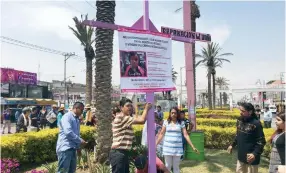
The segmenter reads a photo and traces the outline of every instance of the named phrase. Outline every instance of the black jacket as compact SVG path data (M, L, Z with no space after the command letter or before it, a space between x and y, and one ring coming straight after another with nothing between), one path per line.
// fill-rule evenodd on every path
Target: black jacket
M258 165L260 162L260 157L263 151L264 146L266 143L262 125L255 115L246 118L242 117L240 117L237 121L237 133L234 141L232 145L233 147L237 146L238 152L238 160L244 163L248 164L247 159L247 154L250 153L254 154L255 158L255 160L251 163L249 164L254 165Z
M284 165L285 165L285 131L283 135L282 133L281 137L280 135L276 141L276 147L279 154L281 160L281 164Z

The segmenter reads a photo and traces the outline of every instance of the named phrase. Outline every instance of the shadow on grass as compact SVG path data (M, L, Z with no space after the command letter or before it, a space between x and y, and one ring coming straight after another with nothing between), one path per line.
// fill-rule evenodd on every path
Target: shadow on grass
M214 173L229 172L235 172L237 159L237 152L235 149L232 154L228 154L226 150L206 149L205 150L205 160L203 161L185 160L180 164L181 169L188 170L185 172L193 171L191 170L197 171L195 172L202 171L200 172L206 171ZM263 157L262 156L261 162L259 166L260 167L265 169L268 168L269 162L267 158Z

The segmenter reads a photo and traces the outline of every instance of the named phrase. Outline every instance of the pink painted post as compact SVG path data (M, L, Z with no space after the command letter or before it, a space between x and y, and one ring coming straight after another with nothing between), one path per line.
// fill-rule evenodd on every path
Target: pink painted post
M148 172L151 173L155 173L156 171L156 164L155 166L156 160L156 153L155 134L155 129L154 125L155 121L154 114L154 108L151 108L148 113L147 122L147 134L148 152ZM144 21L143 19L144 30L149 30L149 2L148 0L144 0ZM146 101L152 104L154 103L154 92L146 92Z
M196 130L196 124L195 105L195 92L194 87L193 64L192 48L192 44L188 43L184 43L185 53L186 80L187 100L188 106L189 118L194 125L193 131L194 130ZM190 16L191 10L191 5L190 1L183 1L183 16L184 26L183 26L185 31L191 31L191 14Z

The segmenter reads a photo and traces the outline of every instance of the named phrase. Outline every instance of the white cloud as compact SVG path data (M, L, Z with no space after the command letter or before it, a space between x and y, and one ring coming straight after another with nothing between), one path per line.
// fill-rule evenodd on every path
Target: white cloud
M1 18L3 23L2 23L5 28L22 28L28 30L32 32L37 32L44 35L46 32L56 34L60 38L64 40L69 40L74 41L78 43L78 41L69 29L68 26L74 26L74 23L72 19L75 15L80 16L75 12L68 9L56 6L48 5L43 5L43 3L34 3L30 5L29 3L7 3L7 2L1 5L7 9L2 14ZM9 22L11 21L18 21L16 22Z

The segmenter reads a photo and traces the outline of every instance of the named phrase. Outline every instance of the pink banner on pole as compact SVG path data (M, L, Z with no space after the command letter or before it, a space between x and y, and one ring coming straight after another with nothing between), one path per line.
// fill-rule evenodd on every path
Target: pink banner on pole
M1 79L1 83L12 83L19 84L36 85L37 83L37 74L35 73L21 71L7 68L1 68L1 74L0 72Z

